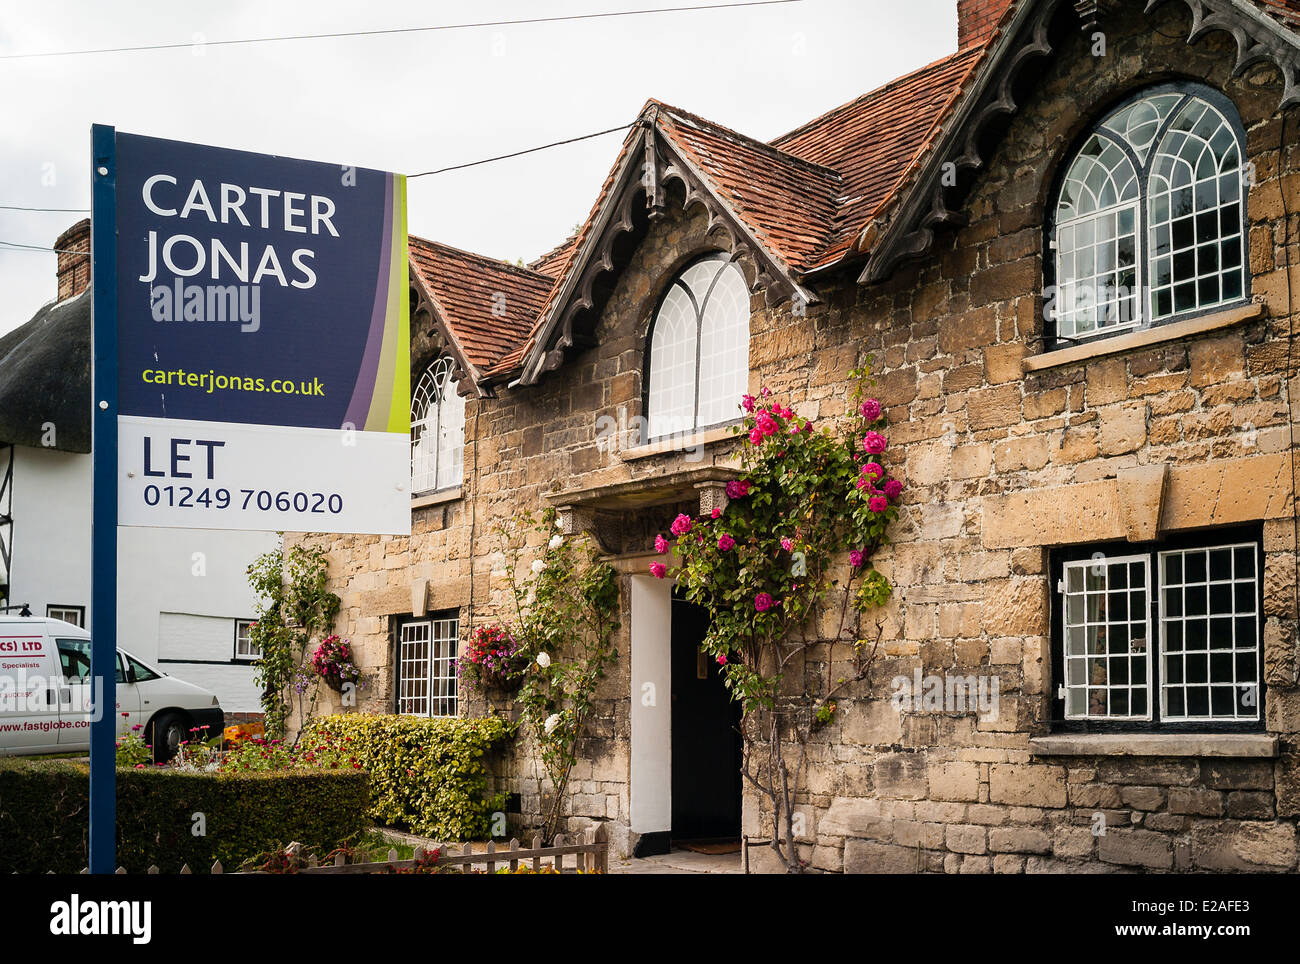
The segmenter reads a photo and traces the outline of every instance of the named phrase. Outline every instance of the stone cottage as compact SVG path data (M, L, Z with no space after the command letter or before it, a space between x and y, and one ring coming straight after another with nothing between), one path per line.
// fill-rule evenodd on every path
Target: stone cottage
M737 462L736 398L765 384L802 416L832 421L848 415L846 373L870 355L891 428L890 468L907 482L891 545L875 562L896 588L882 618L883 658L814 743L800 848L810 867L827 871L1039 872L1132 868L1153 871L1296 871L1300 776L1293 355L1300 275L1300 4L1297 0L958 0L959 50L765 143L654 100L645 105L577 235L525 269L412 237L413 531L409 538L307 534L291 538L328 549L332 584L344 601L339 625L374 678L364 710L439 715L486 711L456 691L453 657L472 626L510 616L493 524L522 508L555 507L567 532L595 537L621 576L620 654L573 778L573 826L604 820L624 853L651 853L684 836L770 835L729 769L735 739L710 669L694 659L700 629L672 597L671 581L648 576L652 539L677 513L722 504ZM996 680L996 713L897 699L899 680ZM521 754L502 774L522 818L539 807L534 767ZM632 695L648 680L674 695L672 711L646 709Z

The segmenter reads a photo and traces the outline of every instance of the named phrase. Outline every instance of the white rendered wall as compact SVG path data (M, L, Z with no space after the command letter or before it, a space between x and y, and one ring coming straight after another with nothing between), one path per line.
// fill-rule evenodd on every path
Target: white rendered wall
M215 691L227 712L260 712L259 694L249 666L234 663L233 620L254 617L256 601L248 586L246 568L257 556L278 546L278 534L257 532L123 527L118 530L118 645L169 674ZM91 613L90 586L91 456L16 446L14 458L12 604L31 604L33 614L44 616L49 605L85 606L88 627ZM168 622L163 613L205 618L184 628L181 623ZM214 642L224 631L228 642L223 652Z

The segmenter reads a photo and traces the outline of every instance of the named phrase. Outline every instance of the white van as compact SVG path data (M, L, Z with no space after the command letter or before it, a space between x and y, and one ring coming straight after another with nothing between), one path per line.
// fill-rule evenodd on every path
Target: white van
M88 752L93 709L98 702L90 672L90 634L84 629L57 619L0 613L0 756L64 752ZM220 735L225 717L215 693L169 676L119 648L117 655L116 718L119 738L139 723L145 742L155 747L157 759L170 759L183 740ZM207 726L196 735L191 730Z

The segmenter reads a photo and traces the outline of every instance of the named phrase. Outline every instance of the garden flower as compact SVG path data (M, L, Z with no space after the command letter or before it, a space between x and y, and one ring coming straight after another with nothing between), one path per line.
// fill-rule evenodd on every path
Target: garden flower
M656 552L663 554L667 552L669 548L669 545L667 541L661 534L657 534L655 539L654 546Z
M536 574L542 573L546 566L545 562L540 559L532 561L531 567L531 571Z
M855 549L850 551L849 556L850 563L853 568L857 568L861 567L864 561L864 553L860 550Z
M677 516L671 526L671 530L673 534L679 537L689 533L692 527L693 523L690 517L684 513Z
M717 543L718 549L722 551L728 551L735 546L735 540L728 533L724 533L718 538Z
M755 596L754 601L755 609L759 612L764 612L770 609L774 605L774 601L770 594L764 592L760 592Z
M860 409L862 416L868 420L874 422L880 418L882 411L879 401L873 398L865 400L861 405Z
M559 548L563 543L563 535L557 534L552 536L549 542L549 548L553 550Z
M793 547L793 543L791 539L787 537L785 537L780 540L781 547L787 551L791 551Z
M877 481L884 476L884 470L882 466L875 462L868 462L862 466L862 474L873 482Z
M870 454L879 454L884 452L887 446L887 439L879 433L872 431L865 434L863 441L864 450Z
M651 564L649 568L650 573L656 578L663 579L666 574L666 567L664 564L655 562Z
M771 392L769 388L764 385L760 390L760 395L765 398L770 396Z
M719 654L716 658L716 662L720 665L727 665L727 658L725 654Z
M547 735L551 735L561 722L561 717L559 713L550 715L544 722L544 729Z
M892 500L897 498L901 493L904 485L897 479L890 479L885 483L883 491L885 495Z
M716 519L720 517L721 513L721 509L715 506L711 511L711 518Z
M543 668L549 667L551 664L551 659L548 653L544 651L537 654L536 661L539 666Z
M764 437L758 428L753 428L749 434L749 439L752 445L760 445Z
M869 501L869 507L872 512L883 512L888 508L889 502L886 496L882 495L872 495Z
M868 487L871 485L871 481L867 476L863 475L857 479L856 488L860 490Z
M758 417L756 427L764 436L774 435L779 429L779 425L769 412L763 412Z
M756 400L753 395L746 394L742 396L742 401L741 405L745 412L752 412L755 406Z
M733 480L726 483L725 490L726 496L730 499L736 499L744 497L748 495L750 484L749 480Z

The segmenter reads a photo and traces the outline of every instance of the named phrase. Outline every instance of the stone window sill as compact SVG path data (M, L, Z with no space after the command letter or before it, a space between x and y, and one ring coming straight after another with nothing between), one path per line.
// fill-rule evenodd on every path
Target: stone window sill
M1234 308L1125 334L1076 345L1024 358L1021 365L1026 374L1134 350L1141 348L1224 329L1262 317L1266 307L1261 303L1251 303Z
M623 451L621 457L623 461L634 461L669 452L682 451L700 446L704 446L739 437L732 430L732 426L728 425L696 432L688 436L674 435Z
M456 487L411 497L411 506L413 510L446 503L462 499L462 487Z
M1218 734L1168 733L1092 734L1057 734L1030 738L1030 752L1039 756L1223 757L1248 758L1275 758L1279 751L1277 737L1264 733Z

